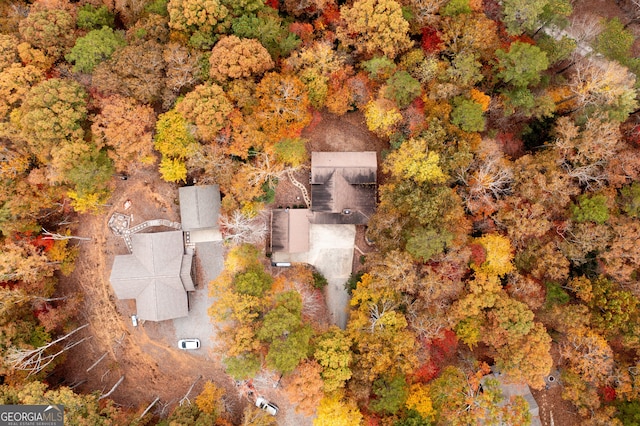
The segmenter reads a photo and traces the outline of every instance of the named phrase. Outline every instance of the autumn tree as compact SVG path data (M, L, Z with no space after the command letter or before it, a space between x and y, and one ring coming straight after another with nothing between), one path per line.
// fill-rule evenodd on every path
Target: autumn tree
M75 37L75 21L71 14L67 11L62 9L43 9L34 11L21 21L19 27L20 34L24 40L37 49L41 49L55 60L62 56L73 44Z
M0 71L0 116L3 120L7 118L11 110L19 106L24 100L30 88L40 82L44 77L42 71L31 65L22 66L20 63L13 63Z
M99 63L110 58L114 51L125 44L124 36L108 27L104 27L101 29L92 30L86 35L77 39L75 44L69 53L65 55L65 59L70 62L74 63L73 71L78 72L91 73Z
M162 46L155 41L146 41L136 44L125 46L115 51L110 59L97 66L93 75L93 83L98 90L108 94L119 94L127 97L131 97L143 103L152 103L160 99L164 86L164 71L165 67Z
M75 81L63 79L49 79L33 87L27 94L20 108L19 113L12 117L16 122L27 142L32 153L41 163L48 164L55 147L65 140L71 141L81 139L85 133L82 126L87 114L86 103L87 95L83 88Z
M423 92L419 81L414 78L406 71L398 71L391 76L386 82L387 86L385 93L386 97L394 100L400 108L405 108Z
M193 91L191 91L177 104L176 109L187 120L196 126L195 132L197 137L206 142L211 142L215 140L217 134L224 126L226 117L230 114L233 108L221 87L212 83L197 86Z
M90 424L101 425L113 422L122 424L131 421L130 416L119 409L110 400L100 401L96 394L77 394L71 389L65 386L55 389L51 389L44 383L40 381L33 381L19 385L1 385L0 390L0 401L4 404L18 405L23 404L62 404L65 408L65 421L74 424L86 423Z
M152 135L155 122L155 115L152 108L138 104L135 100L117 95L113 95L104 99L100 102L102 108L99 114L94 117L91 129L97 144L101 147L106 145L110 148L108 152L109 156L114 162L114 166L118 171L123 172L137 163L149 163L152 159L152 150L153 146Z
M256 119L263 130L271 139L278 140L284 137L295 137L311 120L311 115L308 109L309 103L306 91L301 81L295 75L281 74L272 72L265 75L256 88L256 96L259 100Z
M323 396L323 381L320 375L322 368L316 361L303 361L293 373L284 380L283 385L290 401L296 405L296 411L312 414L315 410Z
M176 110L172 110L164 114L160 115L156 124L156 134L154 144L154 148L160 152L163 156L161 167L161 172L166 180L171 181L178 181L186 179L186 166L184 162L196 148L197 142L189 130L186 119Z
M350 349L351 345L351 338L341 330L334 326L320 336L315 343L315 348L314 357L323 368L321 374L324 383L323 387L324 391L328 394L344 386L345 382L351 377L351 373L352 353Z
M209 72L210 77L218 81L223 82L227 79L232 78L244 78L261 74L273 68L274 64L268 52L257 39L241 39L233 35L222 37L212 49L209 61L210 65Z
M166 89L163 95L163 105L168 105L172 104L176 97L185 91L190 89L196 84L200 82L204 79L204 72L201 66L201 56L194 50L175 42L171 42L164 45L163 58L165 63L166 83Z
M223 32L228 23L227 18L229 14L228 8L222 4L221 0L170 0L167 5L167 9L170 17L169 25L171 29L185 33L191 37L191 43L196 47L211 47L214 41L213 34Z
M346 426L361 425L362 415L354 401L348 399L340 392L334 392L325 395L318 406L317 415L313 422L313 426Z
M350 7L346 5L341 8L341 16L343 23L337 30L337 36L343 45L354 48L358 54L370 56L380 52L392 59L399 54L410 48L412 43L408 35L409 24L403 16L400 4L394 0L358 0Z

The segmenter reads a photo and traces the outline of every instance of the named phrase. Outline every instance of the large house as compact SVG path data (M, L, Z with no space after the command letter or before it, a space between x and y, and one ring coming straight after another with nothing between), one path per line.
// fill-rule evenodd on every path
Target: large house
M179 192L182 230L150 233L131 233L127 235L130 240L130 254L116 256L111 272L110 281L118 299L136 299L137 317L142 320L161 321L188 316L189 305L188 292L195 290L193 269L194 248L198 242L205 244L210 241L217 241L221 239L218 227L218 220L220 205L220 193L217 185L182 187ZM154 227L156 221L149 221Z
M309 250L309 224L365 225L375 211L376 199L377 161L376 152L313 152L311 160L311 205L309 209L276 209L271 211L271 240L270 247L272 253L301 253Z
M138 319L154 321L159 321L188 316L188 299L187 292L195 290L192 275L193 251L185 252L182 230L153 233L141 233L132 235L132 254L116 256L113 265L110 280L116 296L120 299L136 299Z

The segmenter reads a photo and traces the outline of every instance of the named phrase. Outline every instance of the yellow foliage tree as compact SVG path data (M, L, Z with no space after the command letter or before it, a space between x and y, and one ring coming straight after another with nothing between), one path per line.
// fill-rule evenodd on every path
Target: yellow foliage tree
M489 234L476 239L475 242L483 247L486 252L486 257L484 262L480 265L473 264L471 265L474 270L479 270L493 275L502 276L514 270L514 265L512 264L513 254L513 249L508 238L498 234Z
M222 398L225 392L224 389L220 388L214 383L207 380L202 391L196 398L195 403L201 411L207 414L218 414L222 413L224 406L222 400Z
M317 411L317 416L313 421L313 426L357 426L361 424L362 420L362 415L358 409L354 401L344 399L343 394L338 391L324 397L321 401Z
M399 111L395 108L395 105L392 101L384 99L378 99L374 101L371 101L366 105L364 113L368 129L380 136L387 137L393 133L395 125L399 123L402 119L402 116Z
M354 2L352 7L346 6L341 7L341 17L345 24L337 29L337 36L344 45L354 47L358 53L370 55L380 52L392 59L412 46L412 42L409 36L409 23L404 19L401 4L393 0L359 0Z
M397 179L411 179L418 183L441 183L445 181L446 176L439 165L440 158L438 153L428 149L427 141L421 138L411 139L406 141L396 150L392 152L387 156L383 165L383 169L385 173L392 173Z
M407 408L417 411L423 418L428 420L432 419L435 413L429 393L428 386L418 383L410 385L409 394L405 403Z

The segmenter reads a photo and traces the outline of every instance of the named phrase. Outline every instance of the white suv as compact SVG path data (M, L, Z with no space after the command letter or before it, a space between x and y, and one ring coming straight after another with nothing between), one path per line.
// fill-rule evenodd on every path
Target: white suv
M264 398L259 396L256 400L255 405L259 408L265 411L269 414L273 416L275 416L278 414L279 408L274 404L268 401Z
M190 350L199 349L200 347L200 340L195 338L190 338L192 339L182 339L178 341L178 347L181 349L186 350Z

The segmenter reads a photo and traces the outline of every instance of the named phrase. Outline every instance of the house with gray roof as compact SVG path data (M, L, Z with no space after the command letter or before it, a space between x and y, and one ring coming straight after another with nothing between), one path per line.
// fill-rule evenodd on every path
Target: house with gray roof
M119 299L136 299L138 318L143 320L160 321L188 316L188 297L187 292L195 290L192 274L193 251L185 252L182 230L165 232L135 234L131 236L132 248L132 253L127 255L120 255L115 257L110 279L114 292Z
M119 255L115 257L111 272L110 281L118 299L136 299L137 315L140 320L161 321L188 316L189 306L188 292L195 291L194 278L194 254L201 251L207 262L202 262L204 270L216 269L220 254L216 244L221 244L222 239L218 224L221 198L218 185L206 185L179 188L180 210L183 225L165 220L150 220L130 228L128 221L119 231L118 235L124 238L131 253L127 255ZM140 232L157 226L169 226L183 230L163 232L147 233Z

